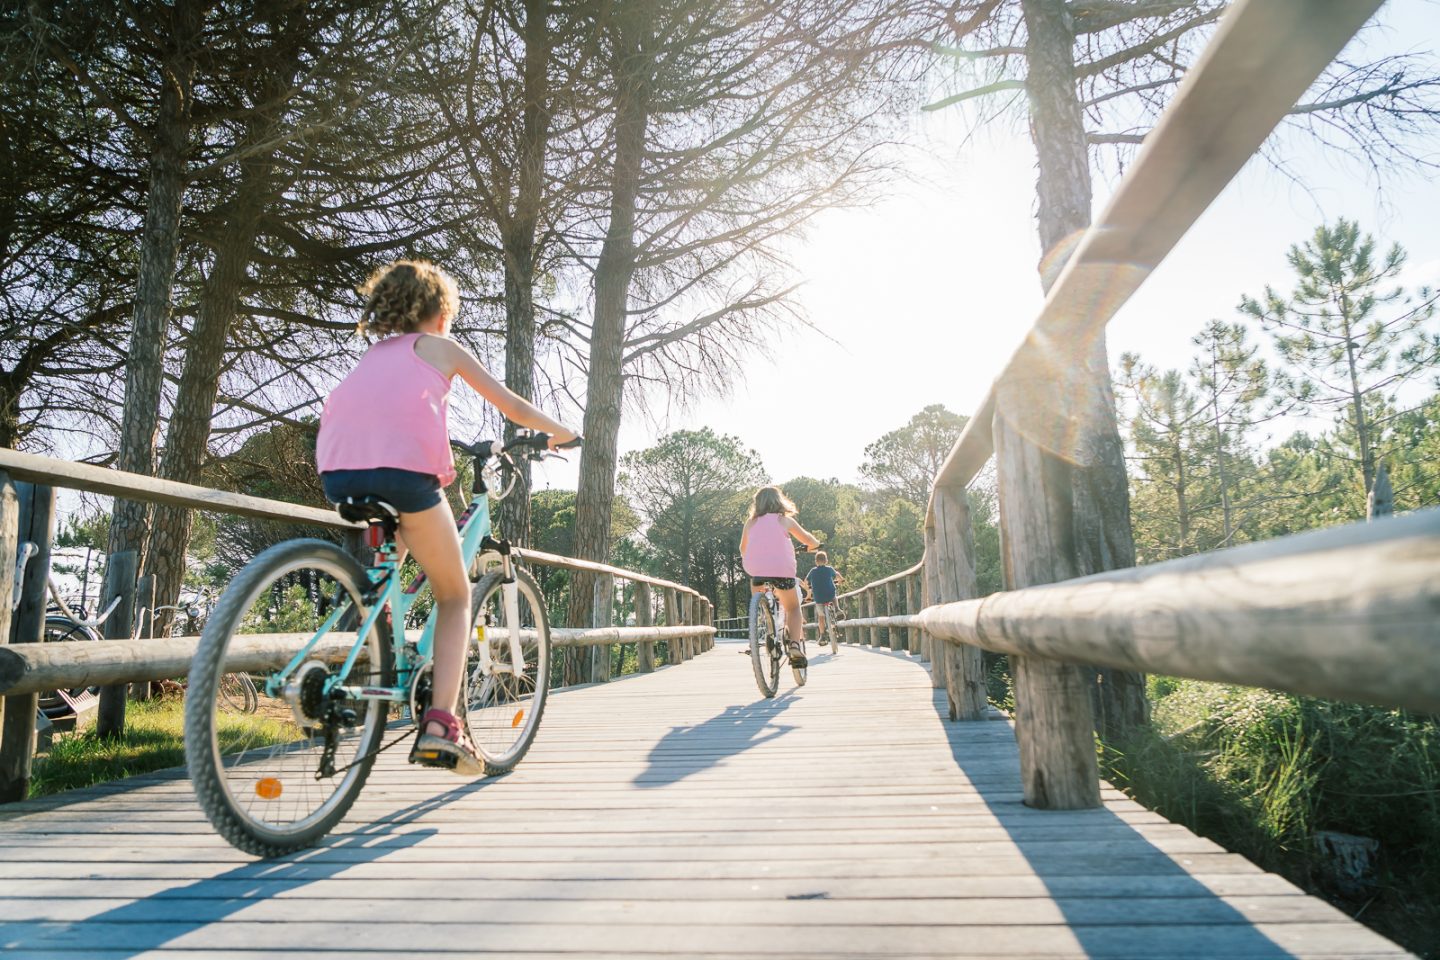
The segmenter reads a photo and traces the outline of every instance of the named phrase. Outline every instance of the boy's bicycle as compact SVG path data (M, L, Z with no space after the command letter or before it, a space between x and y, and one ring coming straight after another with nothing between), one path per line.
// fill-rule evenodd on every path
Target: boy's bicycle
M836 620L840 615L838 599L815 604L817 623L818 644L822 646L828 645L832 655L838 655L839 641L834 626Z
M233 581L208 619L190 672L185 724L186 757L197 798L218 832L239 849L271 857L313 844L339 822L357 798L378 753L407 739L428 707L435 615L416 639L407 638L403 626L425 583L423 574L406 584L396 559L397 511L376 497L338 505L343 518L369 523L367 543L378 551L368 569L331 542L307 538L280 543L256 556ZM491 538L489 494L502 499L514 484L514 456L538 461L547 455L549 436L527 433L507 444L455 445L474 459L473 499L459 519L463 555L472 575L472 630L458 715L467 725L490 773L508 772L524 756L539 729L549 687L550 641L543 597L534 580L514 563L508 542ZM237 723L226 714L220 677L236 672L260 676L262 693L289 709L279 736L255 723ZM411 721L399 736L381 746L388 719L406 707ZM500 468L510 468L510 485L500 487Z
M788 657L788 630L779 600L775 593L776 586L768 577L764 583L762 592L753 594L749 614L749 649L754 675L761 694L768 699L777 693L782 662L789 660L797 687L806 684L808 665L803 655L805 646L803 636L797 639L802 655L798 660Z

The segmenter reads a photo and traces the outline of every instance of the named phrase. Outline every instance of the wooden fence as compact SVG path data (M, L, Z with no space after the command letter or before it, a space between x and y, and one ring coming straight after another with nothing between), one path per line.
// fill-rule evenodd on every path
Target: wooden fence
M44 690L103 685L100 721L104 732L117 734L122 727L126 684L185 675L198 637L42 644L55 486L142 501L342 531L356 544L362 527L343 520L330 511L147 477L0 448L0 599L12 597L15 558L21 542L34 542L40 550L26 566L20 604L13 618L9 601L0 603L0 694L4 719L0 734L0 803L25 799L35 744L37 694ZM687 586L630 570L523 548L516 552L529 564L597 574L591 624L551 628L553 646L590 650L581 681L608 682L615 668L614 649L634 645L637 671L649 672L660 662L680 663L713 646L713 613L709 600ZM107 637L128 638L136 587L133 554L110 559L129 576L106 578L119 584L121 603L107 624ZM267 635L248 653L258 669L294 654L309 636ZM635 625L613 624L615 580L630 582Z
M1121 565L1109 537L1129 516L1102 516L1106 496L1083 487L1108 482L1115 503L1115 470L1105 471L1107 419L1113 436L1113 402L1101 362L1104 327L1236 173L1339 50L1379 6L1378 0L1246 0L1231 9L1095 225L1083 236L1051 289L1036 323L955 445L935 482L928 506L922 564L847 594L852 616L839 624L845 639L919 652L931 658L934 684L947 690L952 718L981 719L987 710L980 649L1010 653L1026 803L1048 809L1099 806L1093 703L1098 668L1161 673L1440 712L1440 509L1291 537L1155 565L1076 578L1078 573ZM967 488L994 458L1005 592L977 600Z

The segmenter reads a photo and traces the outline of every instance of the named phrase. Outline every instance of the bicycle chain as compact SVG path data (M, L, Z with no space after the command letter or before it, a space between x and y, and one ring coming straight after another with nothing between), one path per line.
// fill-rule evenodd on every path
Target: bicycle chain
M418 725L413 727L390 742L359 758L341 767L335 769L332 776L342 773L360 764L372 760L380 754L418 733ZM324 779L317 773L316 780Z

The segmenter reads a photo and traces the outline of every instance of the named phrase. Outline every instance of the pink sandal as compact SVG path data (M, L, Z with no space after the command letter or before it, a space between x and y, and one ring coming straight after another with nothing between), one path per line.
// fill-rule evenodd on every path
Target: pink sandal
M484 762L471 741L467 730L453 714L432 707L426 713L420 725L420 730L409 756L410 762L428 766L446 768L459 775L474 777L483 776L486 772ZM424 732L432 722L444 726L444 734L435 734Z

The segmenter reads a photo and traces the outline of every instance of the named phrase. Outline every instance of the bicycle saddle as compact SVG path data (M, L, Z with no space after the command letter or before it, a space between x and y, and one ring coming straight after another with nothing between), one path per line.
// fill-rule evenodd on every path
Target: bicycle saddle
M361 497L346 497L345 500L336 504L337 511L343 519L353 522L394 524L398 520L399 512L392 504L374 495L368 495Z

